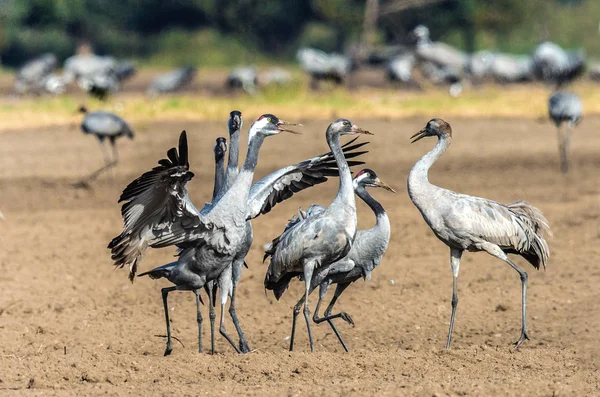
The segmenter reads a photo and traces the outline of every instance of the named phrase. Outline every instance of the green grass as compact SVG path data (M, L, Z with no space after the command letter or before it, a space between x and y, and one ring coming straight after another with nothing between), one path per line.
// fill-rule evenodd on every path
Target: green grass
M240 109L249 120L267 111L289 120L304 120L308 118L331 119L339 117L360 118L384 118L391 119L417 116L430 117L511 117L537 118L546 117L549 91L543 85L526 85L510 87L501 87L492 85L479 88L467 88L459 98L451 98L445 88L432 88L425 91L408 91L389 88L385 89L363 88L355 90L333 88L319 92L312 92L307 88L308 84L303 78L299 78L287 87L270 87L254 96L243 94L220 96L205 96L197 94L184 94L148 99L142 94L122 94L105 103L85 98L89 109L105 109L119 114L132 122L152 122L162 120L224 120L232 109ZM79 105L79 98L64 96L60 97L29 97L0 104L0 130L15 129L55 124L79 123L81 116L76 111ZM600 114L600 92L593 83L581 82L571 89L580 95L584 104L585 115Z

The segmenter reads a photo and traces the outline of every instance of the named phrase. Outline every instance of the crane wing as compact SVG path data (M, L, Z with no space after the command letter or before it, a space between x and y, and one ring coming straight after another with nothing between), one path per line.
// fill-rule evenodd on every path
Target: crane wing
M249 194L247 219L252 219L262 214L266 214L278 203L290 198L295 193L307 188L327 181L327 176L338 176L338 169L333 154L330 152L275 171L252 185ZM354 143L357 137L342 146L346 159L354 158L366 153L368 151L355 151L369 142ZM361 161L348 161L349 167L365 163Z
M458 233L475 240L480 239L497 245L506 252L520 254L532 263L538 269L540 264L545 265L550 252L543 235L552 235L547 220L537 208L524 201L519 201L505 205L481 198L458 195L462 198L456 202L452 216L446 218L446 225Z
M182 131L179 141L179 152L174 147L167 152L168 158L160 160L158 165L129 184L122 193L119 202L124 201L121 211L124 222L123 232L108 244L115 266L122 267L129 263L130 269L130 279L132 280L136 272L138 263L148 245L155 248L173 245L188 246L202 238L206 238L209 244L217 246L223 245L218 236L224 236L224 232L219 234L216 225L208 225L188 197L187 184L195 175L189 170L186 132Z

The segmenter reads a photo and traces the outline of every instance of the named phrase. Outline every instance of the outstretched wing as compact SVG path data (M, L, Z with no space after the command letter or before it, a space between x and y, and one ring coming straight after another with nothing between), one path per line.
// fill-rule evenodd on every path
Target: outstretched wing
M186 131L182 131L179 141L179 152L173 147L167 153L168 159L161 159L158 166L147 172L129 184L122 193L119 202L125 201L122 207L121 211L124 222L123 232L112 240L108 246L115 266L123 267L128 264L130 268L130 279L133 279L137 269L137 265L148 245L152 247L163 247L171 245L183 246L197 240L207 231L199 212L189 199L186 185L195 176L189 169Z
M338 170L334 155L330 152L275 171L251 186L249 196L247 219L252 219L262 214L268 213L276 204L289 198L295 193L307 188L327 181L327 176L338 176ZM370 142L363 142L352 145L356 138L342 146L346 159L354 158L366 153L368 151L355 151ZM365 163L361 161L348 161L349 167Z

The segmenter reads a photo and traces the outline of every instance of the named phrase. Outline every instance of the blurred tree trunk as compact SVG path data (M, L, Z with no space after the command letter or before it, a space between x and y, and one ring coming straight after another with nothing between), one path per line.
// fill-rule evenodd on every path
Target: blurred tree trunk
M379 0L367 0L366 2L363 23L363 28L360 40L359 50L357 56L356 63L362 63L368 56L372 48L375 38L377 24L379 13Z

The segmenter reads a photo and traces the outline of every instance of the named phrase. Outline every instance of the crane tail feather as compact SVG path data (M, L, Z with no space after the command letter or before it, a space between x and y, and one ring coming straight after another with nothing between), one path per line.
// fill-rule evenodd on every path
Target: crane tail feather
M529 239L529 243L525 250L506 250L506 252L518 254L528 261L538 270L541 264L545 270L550 251L544 236L553 236L548 222L540 210L526 201L518 201L507 205L507 206L513 213L523 220L522 226Z

